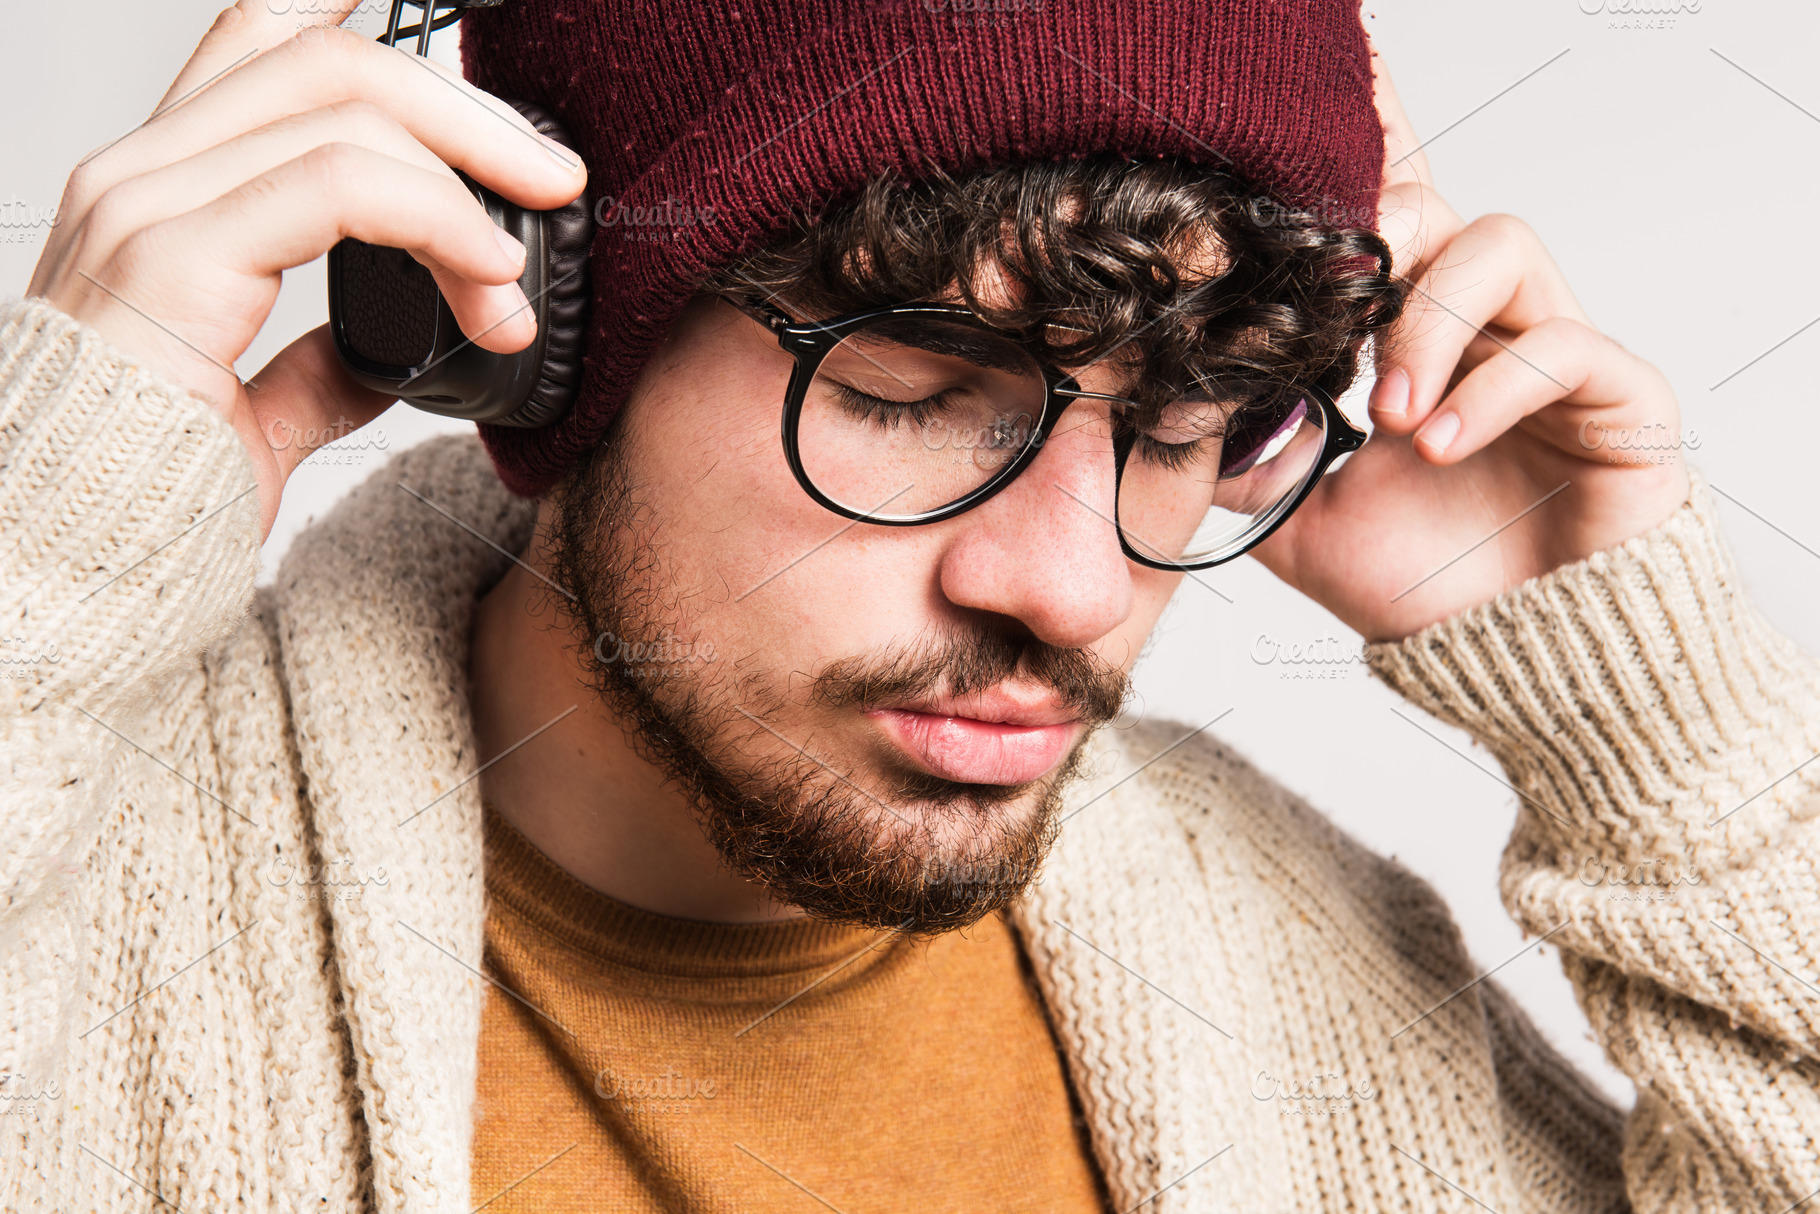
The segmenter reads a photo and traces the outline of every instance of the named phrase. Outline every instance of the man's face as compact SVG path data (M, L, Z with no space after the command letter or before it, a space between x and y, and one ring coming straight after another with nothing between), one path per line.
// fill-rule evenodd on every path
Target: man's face
M947 522L908 528L849 522L809 499L783 460L779 418L793 362L766 328L723 301L701 298L688 308L646 370L617 431L606 475L562 512L546 504L541 526L554 533L561 575L580 597L573 610L587 638L583 659L646 755L681 783L726 861L783 900L828 918L918 931L958 927L1007 902L1028 884L1053 838L1059 791L1090 730L1119 711L1130 669L1180 577L1128 563L1113 528L1113 449L1103 404L1077 401L1024 474L986 503ZM1083 388L1113 392L1124 385L1097 366L1075 372Z

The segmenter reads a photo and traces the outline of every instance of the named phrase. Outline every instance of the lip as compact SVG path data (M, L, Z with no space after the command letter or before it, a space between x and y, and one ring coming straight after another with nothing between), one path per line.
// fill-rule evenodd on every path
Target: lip
M1034 781L1060 765L1079 734L1080 724L1077 715L1047 696L1021 697L1002 689L971 696L939 699L871 710L867 713L902 751L930 773L961 784L1014 785Z
M994 724L1029 727L1075 724L1079 714L1060 703L1052 694L1037 688L1022 689L1010 684L1001 684L988 690L959 697L936 697L887 706L883 711L896 711Z

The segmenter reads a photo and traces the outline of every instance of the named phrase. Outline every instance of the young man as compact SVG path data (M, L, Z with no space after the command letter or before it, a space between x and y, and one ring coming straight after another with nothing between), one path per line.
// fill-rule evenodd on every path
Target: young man
M1347 5L1086 3L958 18L944 6L704 5L697 11L545 0L469 16L466 68L490 92L541 101L569 123L609 216L686 210L691 222L609 224L595 239L587 382L560 424L413 449L298 542L273 591L253 593L257 549L301 451L287 436L369 419L390 402L347 381L323 333L306 336L244 386L228 370L265 319L282 273L347 236L411 249L484 349L527 345L519 260L448 166L535 208L576 198L585 172L491 95L400 53L251 4L223 13L151 122L77 168L29 299L0 313L4 625L54 657L6 686L6 1060L46 1100L5 1127L7 1209L760 1210L1790 1210L1820 1189L1815 996L1816 668L1743 599L1702 484L1679 463L1621 464L1586 431L1678 424L1663 378L1592 328L1534 235L1508 216L1463 223L1434 192L1396 99ZM1247 551L1369 638L1374 672L1494 750L1523 799L1502 885L1513 915L1558 948L1605 1050L1639 1087L1628 1115L1604 1105L1473 966L1431 890L1353 843L1201 732L1161 723L1113 729L1128 673L1183 571ZM1299 499L1348 434L1328 407L1372 332L1382 337L1371 441ZM1586 872L1667 873L1674 897L1614 901Z

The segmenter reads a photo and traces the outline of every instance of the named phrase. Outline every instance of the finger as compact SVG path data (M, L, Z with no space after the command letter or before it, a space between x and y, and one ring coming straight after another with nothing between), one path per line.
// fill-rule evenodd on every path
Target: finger
M187 213L284 164L332 143L355 144L455 182L453 172L381 108L357 100L285 117L180 161L164 165L111 186L91 207L81 238L81 262L91 265L107 260L124 240L139 230Z
M342 31L318 28L292 40L222 80L196 99L85 161L72 173L59 206L60 220L42 254L30 288L34 294L49 294L56 274L74 272L65 262L95 200L121 181L191 156L289 115L349 101L366 101L390 112L440 160L456 166L519 204L540 209L564 205L578 195L587 177L579 158L534 131L514 110L468 85L445 68Z
M443 67L337 29L314 29L238 69L194 99L80 165L65 188L58 231L48 243L32 288L42 294L50 271L67 257L69 243L98 196L121 180L192 155L292 113L351 100L364 100L397 115L416 138L438 156L522 205L539 209L563 205L579 194L587 176L578 157L538 134L512 108L474 89Z
M1380 233L1393 252L1393 273L1405 279L1417 279L1426 271L1432 260L1467 226L1465 221L1433 188L1414 183L1385 187L1380 196Z
M363 0L311 0L302 4L289 0L242 0L219 14L152 113L155 117L186 101L222 77L309 26L341 25Z
M1423 423L1441 398L1469 344L1491 324L1518 333L1555 316L1589 323L1558 267L1528 225L1508 215L1489 215L1474 221L1452 239L1414 286L1407 309L1383 346L1383 375L1372 391L1373 422L1393 433L1410 433Z
M259 18L261 3L237 4L221 11L167 91L140 126L90 151L78 164L65 186L58 213L65 221L53 229L28 291L35 295L50 291L49 270L60 262L95 197L127 171L109 175L104 172L108 155L153 121L185 103L233 71L255 59L260 52L282 41L285 35L275 34ZM262 29L269 35L262 46L257 39Z
M1380 193L1379 232L1392 251L1394 276L1405 281L1418 281L1428 269L1431 253L1438 253L1466 227L1464 219L1432 188L1418 182L1408 181L1395 185L1386 185ZM1410 377L1397 366L1402 349L1408 344L1413 318L1407 305L1402 319L1373 343L1373 360L1377 378L1367 399L1375 424L1395 426L1399 417L1408 411Z
M299 338L273 358L253 379L259 390L251 395L252 408L262 436L273 455L282 477L287 480L296 467L323 445L344 437L372 421L393 404L393 396L363 387L349 377L336 354L327 324Z
M213 291L216 298L239 298L247 280L271 279L322 254L344 237L410 250L474 285L468 292L455 291L449 301L461 328L484 348L505 353L524 348L536 332L517 278L519 260L499 242L491 219L460 183L355 145L331 143L253 179L204 206L136 233L121 246L115 262L125 262L126 279L152 279L132 286L144 298L169 299ZM163 281L176 272L185 275L182 283ZM236 349L218 355L228 362L241 351Z
M268 51L126 137L84 167L87 190L97 192L113 182L198 153L289 115L349 101L366 101L390 113L438 157L523 206L543 210L561 206L578 196L587 176L578 156L542 136L509 105L479 90L440 65L343 30L314 27Z
M1466 375L1412 440L1417 453L1435 465L1451 465L1477 452L1524 419L1558 403L1576 407L1563 410L1545 436L1557 446L1583 458L1593 458L1594 446L1574 443L1574 435L1585 419L1600 415L1607 426L1637 425L1648 413L1674 412L1673 398L1661 376L1620 345L1577 319L1552 318L1532 327ZM1650 385L1639 394L1639 384Z
M195 238L205 238L218 222L230 236L219 247L255 274L273 274L316 257L345 236L409 251L430 268L462 331L484 349L505 353L523 349L536 336L534 314L518 281L526 251L496 226L465 186L445 175L425 171L352 144L333 144L314 150L175 222L188 226ZM297 197L273 197L295 190Z
M193 157L115 185L96 202L84 227L80 255L62 267L68 273L104 262L134 232L189 212L290 161L337 142L358 145L458 184L452 171L381 108L357 100L287 117ZM515 260L470 281L453 268L420 254L457 316L479 326L490 325L518 306L513 292L490 292L484 288L512 282L522 270L524 251L509 235L494 233ZM487 340L508 340L505 333Z

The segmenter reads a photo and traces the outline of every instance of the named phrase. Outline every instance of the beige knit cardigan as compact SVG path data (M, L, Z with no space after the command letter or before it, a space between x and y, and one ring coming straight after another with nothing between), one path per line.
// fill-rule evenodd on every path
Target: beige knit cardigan
M249 462L229 426L51 307L31 302L0 307L0 928L1 1206L10 1211L227 1210L468 1212L471 1121L482 994L482 824L464 666L473 603L527 540L533 507L503 491L474 439L436 441L402 454L296 542L273 589L254 592L260 536ZM1689 503L1660 528L1370 654L1372 670L1413 702L1487 745L1524 805L1503 862L1502 896L1520 924L1558 949L1598 1039L1640 1091L1628 1116L1603 1104L1466 954L1444 907L1424 882L1356 844L1217 742L1167 723L1103 732L1042 883L1014 909L1117 1209L1159 1211L1648 1211L1783 1210L1820 1188L1816 1039L1820 1024L1820 886L1816 883L1820 670L1746 602L1699 480ZM1601 873L1665 872L1665 856L1681 866L1667 885L1617 899ZM993 1093L936 1089L931 1099L992 1100Z

